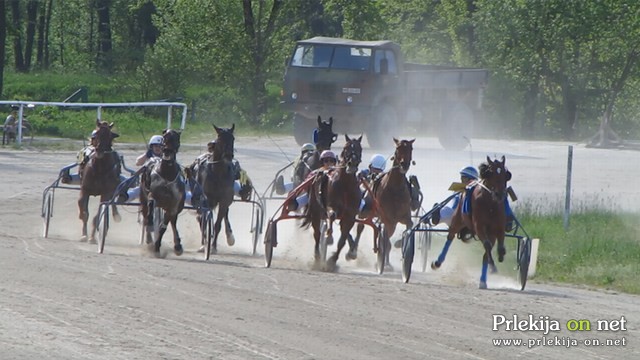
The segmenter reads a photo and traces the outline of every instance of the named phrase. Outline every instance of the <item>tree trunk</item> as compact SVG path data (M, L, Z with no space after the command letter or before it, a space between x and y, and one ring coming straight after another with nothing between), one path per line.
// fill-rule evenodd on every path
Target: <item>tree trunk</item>
M604 112L598 132L591 138L587 146L594 147L601 147L603 148L622 145L622 140L613 130L610 125L613 115L613 109L618 96L622 90L625 84L637 62L640 55L636 46L627 56L625 66L621 74L612 87L610 96Z
M265 59L266 59L270 48L269 43L275 27L275 21L282 7L282 0L273 0L273 2L267 23L263 30L261 25L264 17L264 0L259 0L258 11L258 15L255 19L252 7L252 0L243 0L244 28L245 33L251 41L249 47L253 63L253 76L251 92L252 105L251 108L251 121L255 124L259 124L259 117L267 112L267 93L265 85L265 81L266 75L263 70Z
M96 61L98 69L104 70L108 72L112 70L113 63L112 54L112 38L110 24L110 15L109 15L111 0L96 0L96 6L98 21L97 29L98 37L98 42L97 57Z
M33 51L33 47L35 38L37 17L38 4L38 0L31 0L27 5L27 24L25 44L25 53L24 57L25 63L25 71L29 71L31 68L31 62Z
M4 78L5 56L6 36L7 32L6 11L6 5L5 0L0 0L0 96L4 99L3 92Z
M46 14L46 2L43 2L41 6L38 18L37 29L36 52L36 66L41 69L44 68L43 60L44 60L45 24Z
M49 38L51 23L51 19L53 0L49 0L46 9L46 17L44 29L44 67L45 69L49 68L50 63L49 42Z
M22 49L22 31L20 11L20 4L19 0L11 0L10 4L12 13L12 22L14 30L13 38L14 52L14 64L16 71L21 72L25 72L25 67L23 54Z

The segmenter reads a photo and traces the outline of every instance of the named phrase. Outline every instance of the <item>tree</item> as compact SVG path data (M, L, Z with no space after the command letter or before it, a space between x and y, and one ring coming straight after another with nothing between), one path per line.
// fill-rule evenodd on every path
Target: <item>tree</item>
M5 55L6 41L7 30L6 15L6 7L5 0L0 0L0 96L3 93L4 81Z
M98 18L97 31L98 38L97 43L96 64L99 69L104 70L108 72L112 70L113 66L112 51L112 38L111 29L110 10L111 0L96 0L96 10Z

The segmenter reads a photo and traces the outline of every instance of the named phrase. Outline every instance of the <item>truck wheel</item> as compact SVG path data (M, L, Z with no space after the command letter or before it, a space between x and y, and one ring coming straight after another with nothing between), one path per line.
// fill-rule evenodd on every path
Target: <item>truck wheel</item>
M298 114L293 114L293 131L294 137L298 145L302 146L306 143L312 142L314 126L315 123L314 120L309 119Z
M473 131L473 114L467 105L461 102L456 102L447 104L443 107L439 132L439 141L443 148L447 150L463 150L469 144Z
M400 126L397 114L394 108L389 105L382 105L375 111L369 125L367 132L367 137L370 148L384 148L393 144L392 139L393 137L397 137L400 131Z

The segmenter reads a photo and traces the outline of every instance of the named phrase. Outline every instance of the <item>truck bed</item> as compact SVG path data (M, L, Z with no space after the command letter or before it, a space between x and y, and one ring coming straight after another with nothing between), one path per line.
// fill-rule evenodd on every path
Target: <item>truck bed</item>
M406 81L406 90L434 89L477 89L486 87L489 76L489 71L485 69L471 68L465 68L435 65L430 65L406 63L404 74Z

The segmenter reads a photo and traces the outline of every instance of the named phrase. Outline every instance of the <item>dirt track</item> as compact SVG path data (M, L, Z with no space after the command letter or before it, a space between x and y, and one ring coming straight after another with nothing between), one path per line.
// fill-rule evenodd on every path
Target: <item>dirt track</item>
M298 230L293 222L279 227L279 244L271 268L265 270L261 246L257 257L250 256L249 209L246 204L234 204L231 218L238 244L230 249L221 238L218 254L207 263L196 251L199 239L193 214L181 214L179 225L186 251L181 258L169 253L165 259L155 259L138 246L139 232L134 208L122 209L123 222L112 224L104 254L97 254L96 246L79 242L80 228L74 191L57 191L49 239L42 239L41 194L62 166L74 160L75 154L69 151L45 152L0 149L0 165L4 185L0 190L0 240L4 245L0 255L0 346L2 359L479 359L512 359L518 357L534 359L640 359L639 297L530 282L525 292L516 291L515 272L506 264L499 264L500 275L489 276L489 291L478 290L480 246L455 243L441 271L420 273L414 268L411 284L402 284L399 271L376 276L370 242L363 239L358 262L348 265L341 256L339 273L311 272L312 242L308 231ZM441 151L433 138L416 140L414 173L419 175L428 205L444 198L457 170L471 161L476 165L487 155L507 155L507 164L514 175L512 183L521 199L555 207L564 196L567 144L526 142L476 141L473 153ZM626 165L637 163L638 152L585 149L577 145L574 156L574 203L605 199L624 209L637 210L640 189L620 189L610 181L612 172L630 177L619 181L624 185L640 177L640 170L628 170ZM288 162L273 144L277 143L290 158L297 152L290 137L271 139L236 139L237 156L261 192L273 178L276 170ZM544 335L542 331L492 331L493 314L503 314L507 319L545 316L558 321L562 330ZM538 346L494 346L491 339L541 339L552 343ZM596 320L615 320L626 319L626 331L596 331ZM593 322L590 332L572 332L565 330L569 319L585 319ZM583 339L623 340L627 346L586 346ZM200 151L186 145L179 157L186 164ZM268 204L268 217L280 203L272 199ZM126 149L124 155L130 164L136 152ZM172 240L168 233L162 248L170 250ZM439 251L442 241L435 241L433 252ZM98 203L93 199L90 210L94 214ZM365 148L365 160L373 153ZM399 269L396 249L393 261Z

